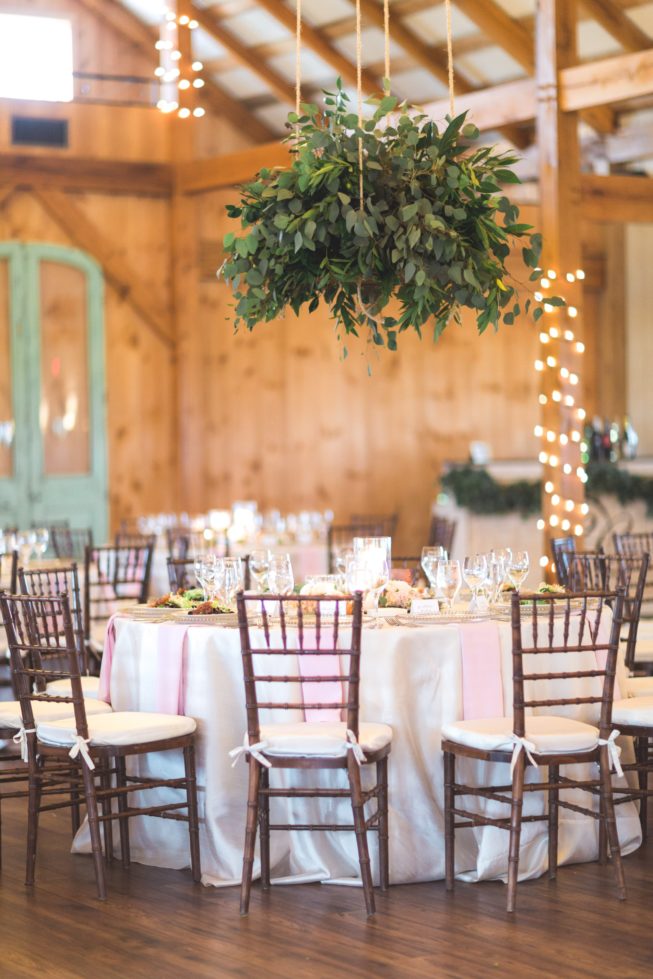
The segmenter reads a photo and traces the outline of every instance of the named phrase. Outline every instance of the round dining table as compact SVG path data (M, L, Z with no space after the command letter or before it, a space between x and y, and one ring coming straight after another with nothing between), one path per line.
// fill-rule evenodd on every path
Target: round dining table
M511 715L512 703L511 629L507 614L478 621L432 616L421 619L401 614L363 626L359 719L390 725L394 733L389 768L390 883L435 881L444 877L443 772L441 732L445 723L472 716ZM246 726L243 677L239 632L232 616L214 624L151 620L147 614L122 612L110 622L110 648L102 664L102 689L115 710L181 712L197 720L198 780L203 881L207 885L234 885L240 882L247 799L247 765L240 759L234 766L228 752L243 743ZM357 885L358 861L354 833L278 831L271 836L271 865L274 882L316 881ZM186 824L141 816L130 822L132 856L138 863L180 869L190 864ZM465 880L502 879L507 871L509 833L493 826L458 831L456 838L456 874ZM595 861L598 851L598 822L573 811L560 809L559 863ZM271 822L352 822L347 799L273 799ZM524 822L521 840L520 879L539 876L547 870L547 822ZM279 784L342 787L345 774L339 771L309 772L274 770L272 776ZM625 855L641 845L641 833L636 806L631 802L616 807L621 850ZM486 764L463 759L460 772L468 784L506 784L509 766L498 763ZM169 752L140 758L140 774L183 774L180 753ZM545 793L527 793L523 815L544 811ZM76 851L88 851L88 836L83 827L73 844ZM543 780L547 769L528 767L527 780ZM370 833L370 848L374 874L378 880L376 841ZM510 809L488 799L483 804L504 816ZM588 767L570 766L572 778ZM626 785L615 775L614 785Z

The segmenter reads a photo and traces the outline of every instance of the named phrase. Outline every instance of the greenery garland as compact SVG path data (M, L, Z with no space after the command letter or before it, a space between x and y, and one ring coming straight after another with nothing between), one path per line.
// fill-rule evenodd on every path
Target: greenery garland
M441 478L442 489L453 494L458 505L476 514L493 515L517 512L525 517L541 512L542 481L517 481L510 483L501 483L494 479L486 469L468 464L454 467ZM632 474L612 464L594 463L587 466L588 481L586 487L588 499L596 499L603 495L614 495L623 505L641 499L646 505L647 514L653 517L653 479Z
M241 189L240 206L227 205L229 217L240 218L244 234L228 233L223 241L227 256L221 272L235 293L235 329L242 323L251 331L256 324L273 320L290 307L297 315L305 304L312 313L323 299L343 332L358 336L361 328L376 344L396 350L398 334L411 328L418 333L431 321L436 340L452 319L459 324L462 307L475 313L479 334L491 325L510 324L532 306L530 297L521 306L506 266L512 241L523 241L521 256L533 282L539 277L540 238L528 224L518 223L519 209L502 193L501 186L520 182L511 168L518 158L486 146L474 147L480 132L461 115L447 120L442 130L426 115L412 114L391 95L371 102L377 107L372 117L361 125L349 108L349 99L338 79L336 93L325 93L325 107L304 103L302 116L288 115L292 162L287 168L265 169ZM533 302L533 320L540 318L544 306ZM562 298L546 296L548 305L564 305ZM385 313L389 302L396 303L397 316Z

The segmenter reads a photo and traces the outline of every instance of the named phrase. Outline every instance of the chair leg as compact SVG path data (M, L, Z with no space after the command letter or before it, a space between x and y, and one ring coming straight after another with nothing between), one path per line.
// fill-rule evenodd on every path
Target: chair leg
M259 806L259 819L262 889L267 891L270 887L270 844L269 815L270 803L269 796L263 790L269 788L269 769L262 767L260 773Z
M39 773L30 773L29 779L28 796L27 855L25 885L30 886L34 884L38 829L41 794L41 777Z
M104 842L104 854L105 860L109 865L113 860L113 830L111 818L105 818L102 823ZM109 771L111 763L109 759L102 761L101 766L98 766L100 773L100 786L102 790L110 790L111 786L111 775ZM100 805L103 817L110 817L112 811L111 800L110 796L106 797L103 794Z
M249 784L245 842L243 860L243 867L241 887L240 915L248 915L251 889L258 816L260 777L260 764L251 756L248 761L249 767Z
M80 800L80 794L76 771L71 771L70 792L71 814L71 825L73 838L79 830L81 823Z
M82 770L85 790L87 812L98 896L99 900L105 900L107 895L105 871L102 848L95 782L93 771L82 761L80 765Z
M193 742L183 749L185 770L187 803L189 822L189 836L192 878L194 882L201 883L201 868L199 834L199 821L197 799L196 767L195 758L195 747Z
M622 901L626 899L625 879L616 823L612 791L610 764L607 746L600 746L600 751L601 801L602 805L601 809L602 819L606 824L606 829L616 881L618 898Z
M352 752L349 751L347 761L353 816L359 860L367 914L371 917L375 912L375 905L372 879L363 802L360 767Z
M512 783L511 818L510 829L508 880L507 912L514 912L516 904L516 891L518 875L521 828L522 821L523 791L525 767L524 751L518 755L513 774Z
M455 818L453 811L455 804L455 766L456 758L454 752L444 751L444 772L445 790L444 797L445 811L444 815L445 827L445 865L446 891L453 891L455 878L455 830L454 826Z
M126 869L130 866L130 851L129 820L126 816L118 819L121 850L122 865ZM126 764L124 756L116 756L114 760L116 769L116 784L118 789L123 788L127 786L126 775ZM117 804L119 813L123 813L128 809L129 805L128 797L126 793L119 793L117 797Z
M638 781L639 789L642 793L640 800L640 808L639 812L643 843L647 841L647 805L648 783L648 762L649 746L647 737L639 737L635 739L635 747L636 759L638 766Z
M378 829L379 855L380 887L382 891L387 891L389 887L389 834L388 811L388 758L386 757L376 763L376 775L379 792L377 802L379 814Z
M548 805L549 809L548 816L548 873L549 879L555 879L557 874L558 852L558 797L559 789L550 789L548 793ZM559 765L549 765L549 782L556 785L559 781Z

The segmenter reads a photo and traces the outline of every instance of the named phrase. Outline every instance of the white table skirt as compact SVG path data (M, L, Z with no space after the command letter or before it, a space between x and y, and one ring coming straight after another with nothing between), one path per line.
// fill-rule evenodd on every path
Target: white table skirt
M441 730L444 723L462 718L462 673L459 627L445 624L425 627L364 628L361 670L361 720L388 723L394 731L389 767L390 877L394 884L444 878L443 780ZM188 630L186 665L186 713L198 720L198 775L203 883L224 886L240 882L247 795L247 765L241 761L233 769L227 752L242 743L246 725L238 629L197 625ZM271 875L286 882L307 880L355 883L359 875L354 833L278 831L271 836ZM111 679L111 698L115 710L156 710L157 625L119 618ZM133 860L150 865L180 869L189 865L186 824L140 816L130 822ZM501 878L507 873L508 833L492 826L456 833L456 873L470 880ZM574 812L560 810L559 859L561 863L590 861L597 857L597 822ZM272 800L272 822L352 821L348 800ZM519 878L537 877L547 869L547 825L543 822L523 824ZM629 803L616 807L622 852L629 853L641 844L641 834L635 805ZM342 772L287 772L272 770L273 782L343 786L347 777ZM457 774L482 785L484 779L505 784L510 780L507 764L484 765L464 759ZM170 752L143 759L141 773L173 775L182 773L181 752ZM500 623L504 702L509 713L511 702L510 624ZM523 813L544 811L544 793L527 794ZM371 857L376 876L377 854L375 834L370 834ZM88 837L81 830L74 847L87 851ZM543 771L528 769L528 780L540 780Z

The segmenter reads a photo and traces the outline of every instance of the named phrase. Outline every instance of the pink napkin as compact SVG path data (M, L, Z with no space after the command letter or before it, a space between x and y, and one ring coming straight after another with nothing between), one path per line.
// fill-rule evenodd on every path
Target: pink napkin
M463 699L463 719L470 720L504 716L504 711L499 630L497 624L492 622L460 624L459 629L462 657Z
M413 575L413 571L409 568L393 568L391 571L391 580L402 581L412 585Z
M187 625L176 623L163 623L158 626L157 641L157 674L156 709L162 713L183 714L185 703L185 678L186 642L188 629Z
M333 656L300 655L298 659L299 663L299 674L304 678L319 676L339 676L341 673L339 656L335 652ZM302 682L302 699L304 703L340 703L343 699L343 687L341 681L323 682L312 682L308 681ZM304 709L304 717L307 722L340 722L342 718L341 708L334 708L324 709ZM316 648L317 640L316 629L303 629L303 648ZM324 644L325 636L322 631L320 648L330 648Z
M115 622L116 614L114 613L108 620L106 628L103 652L101 663L100 676L98 694L98 699L110 704L111 703L110 692L110 685L112 662L116 639L115 626Z

